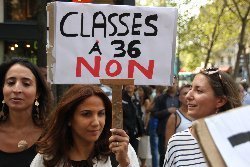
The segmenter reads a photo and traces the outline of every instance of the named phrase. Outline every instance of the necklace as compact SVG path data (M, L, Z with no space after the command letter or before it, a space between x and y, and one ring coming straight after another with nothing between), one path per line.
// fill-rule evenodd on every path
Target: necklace
M28 147L28 142L25 140L20 140L17 145L17 147L21 150L26 150Z

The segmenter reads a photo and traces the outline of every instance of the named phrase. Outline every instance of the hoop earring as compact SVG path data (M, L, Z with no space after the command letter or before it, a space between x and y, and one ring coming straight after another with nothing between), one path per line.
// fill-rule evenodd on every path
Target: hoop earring
M40 113L39 109L38 105L39 107L39 103L37 99L37 97L34 105L36 106L35 113L35 117L38 119L40 119Z
M4 110L5 102L6 101L2 100L2 108L0 112L0 120L6 120L7 118L7 117Z

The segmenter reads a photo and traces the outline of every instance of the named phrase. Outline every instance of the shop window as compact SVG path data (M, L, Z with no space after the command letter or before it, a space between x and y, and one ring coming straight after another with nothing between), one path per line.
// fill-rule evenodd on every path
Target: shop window
M38 62L36 62L37 58L37 41L5 41L5 48L4 52L5 56L4 59L7 60L13 57L24 57L28 58L32 62L35 64Z
M5 21L24 21L35 20L36 16L36 1L32 0L6 0L4 1L5 9Z

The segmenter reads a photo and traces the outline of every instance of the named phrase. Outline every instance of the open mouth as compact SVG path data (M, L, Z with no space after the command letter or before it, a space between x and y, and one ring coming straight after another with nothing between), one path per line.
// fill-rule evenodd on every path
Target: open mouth
M189 107L187 108L193 108L197 106L198 105L191 104L186 105Z

